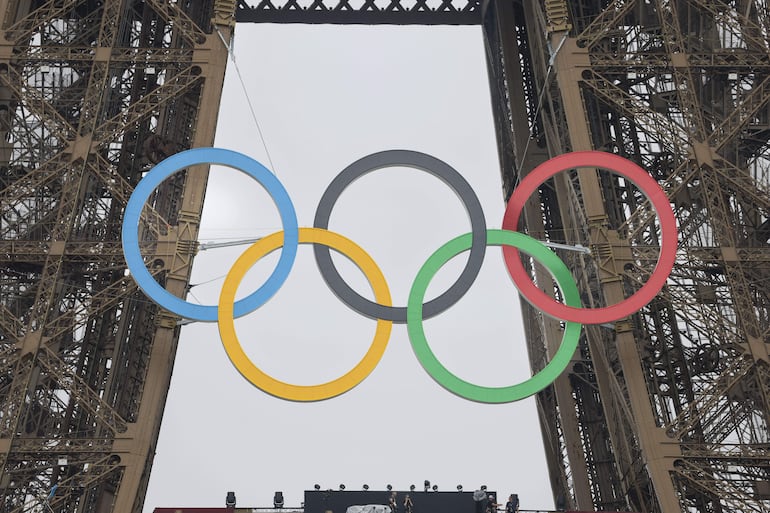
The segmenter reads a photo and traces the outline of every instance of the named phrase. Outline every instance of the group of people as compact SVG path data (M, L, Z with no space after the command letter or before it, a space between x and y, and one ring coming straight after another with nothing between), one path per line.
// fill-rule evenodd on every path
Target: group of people
M474 491L473 498L475 505L475 513L498 513L499 509L499 504L497 503L493 494L487 494L486 486L481 486L479 490ZM511 494L508 499L505 505L504 513L519 513L519 499L517 494ZM392 491L388 501L388 505L392 513L399 512L397 492ZM413 503L409 494L406 494L403 503L403 513L413 513Z
M410 495L407 493L403 502L403 509L404 513L412 513L413 504ZM389 506L392 513L396 513L398 511L397 506L397 492L393 491L389 499Z
M497 513L499 509L499 505L496 500L493 494L487 494L486 486L482 486L474 492L473 496L475 507L475 513ZM519 509L519 500L517 494L511 494L505 505L504 513L518 513Z

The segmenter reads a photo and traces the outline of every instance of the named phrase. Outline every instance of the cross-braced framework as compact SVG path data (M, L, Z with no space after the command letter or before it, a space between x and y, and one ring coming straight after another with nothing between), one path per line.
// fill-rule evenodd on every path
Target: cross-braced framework
M481 15L481 0L331 0L327 1L319 0L237 0L236 18L238 22L322 24L382 24L405 25L476 25L480 23Z
M674 207L680 232L676 266L666 286L653 302L631 318L587 329L569 372L537 397L555 497L562 494L568 505L585 510L625 510L645 512L770 512L770 372L768 353L770 338L770 147L770 11L763 1L637 0L605 2L548 0L540 2L493 3L485 18L504 177L508 194L518 178L548 157L570 151L593 149L617 153L643 166L659 181ZM618 302L640 287L652 273L658 256L660 227L645 197L630 182L606 170L584 169L567 172L544 184L526 214L526 230L535 237L592 248L590 255L562 250L582 288L584 305L599 306ZM533 367L541 369L561 337L560 326L528 307L527 329ZM550 285L550 278L535 269L537 282Z
M770 190L770 10L760 1L657 0L599 1L457 0L290 0L177 2L168 0L20 0L0 2L0 417L0 502L3 511L138 512L143 499L178 336L177 319L149 304L127 275L118 240L122 210L140 174L166 155L191 146L211 144L234 11L244 21L311 23L482 24L505 191L546 158L569 151L595 149L620 154L647 168L663 187L675 208L680 231L678 261L666 287L650 305L634 317L586 329L570 370L537 397L554 495L575 508L651 512L770 512L770 372L769 363ZM619 302L645 282L657 262L660 226L645 197L628 181L605 170L570 170L543 185L526 209L522 228L538 238L590 247L591 254L559 251L578 279L587 307ZM142 239L148 264L169 290L182 297L187 284L205 183L205 169L190 169L163 184L142 214ZM530 359L535 370L543 366L561 338L560 324L525 305ZM551 278L535 267L533 277L550 292Z
M35 511L64 512L141 512L179 332L177 319L148 302L128 276L120 245L121 217L130 194L143 173L167 155L189 147L212 144L227 55L225 44L234 24L235 1L172 2L164 0L81 0L31 1L0 1L0 510L5 513ZM147 263L169 290L181 295L186 287L205 187L206 169L189 169L163 183L145 209L141 230Z

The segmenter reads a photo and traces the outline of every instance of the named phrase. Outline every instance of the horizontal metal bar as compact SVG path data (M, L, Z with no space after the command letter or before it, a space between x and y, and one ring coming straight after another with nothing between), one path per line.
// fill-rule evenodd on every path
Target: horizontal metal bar
M257 6L240 5L236 12L236 21L241 23L316 24L338 24L391 25L481 25L481 12L480 3L476 0L468 0L460 9L446 2L439 7L432 8L418 2L414 6L406 7L394 1L386 7L379 7L370 2L365 2L361 8L353 8L344 0L331 0L328 4L318 1L309 6L304 7L291 0L284 4L278 5L263 1Z

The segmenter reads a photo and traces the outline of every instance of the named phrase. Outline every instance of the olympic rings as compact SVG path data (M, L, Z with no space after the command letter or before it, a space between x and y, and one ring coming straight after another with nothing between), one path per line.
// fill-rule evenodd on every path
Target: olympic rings
M138 237L139 220L143 207L150 195L164 179L181 169L198 164L220 164L240 170L260 183L272 197L278 208L285 232L285 243L278 263L272 274L261 287L235 304L234 316L239 317L251 312L269 300L286 280L295 260L298 244L298 224L293 204L281 182L260 163L238 152L217 148L197 148L178 153L157 164L137 185L127 204L122 225L122 246L127 265L139 287L160 306L184 318L210 322L217 320L217 307L192 304L175 296L162 287L148 271L140 252Z
M412 151L400 150L390 150L369 155L349 165L333 180L324 193L317 208L314 226L323 229L328 229L329 218L335 202L347 186L363 175L375 170L387 167L400 166L411 167L425 171L441 179L455 191L465 205L471 222L473 237L469 259L458 280L446 291L426 304L423 309L425 318L430 318L442 312L457 302L467 291L475 280L485 256L486 223L482 207L474 191L465 179L449 165L429 155ZM361 296L346 284L333 264L328 248L321 246L315 246L314 251L319 270L327 284L345 304L362 314L375 319L386 319L405 324L408 310L404 307L394 307L379 305Z
M578 345L582 324L574 322L566 322L561 344L549 363L532 377L518 384L502 387L485 387L466 382L453 374L441 364L429 347L423 328L422 301L426 290L433 276L447 261L470 247L471 234L465 234L446 243L431 255L419 271L412 286L408 301L408 333L415 354L425 370L431 377L448 390L464 398L484 403L501 403L517 401L537 393L556 379L567 366ZM569 269L559 257L539 241L521 233L504 230L488 230L486 244L491 245L513 246L521 249L535 258L551 272L558 285L567 304L580 306L580 297L577 287Z
M624 318L638 311L651 301L663 287L674 265L678 237L675 217L667 196L654 179L641 168L632 162L617 155L595 151L584 151L566 154L555 157L538 166L520 182L509 200L502 224L503 229L515 231L523 208L530 196L545 180L566 169L585 167L595 167L608 169L628 179L641 189L656 210L661 228L661 248L659 260L654 271L643 286L631 296L617 304L606 307L588 309L570 306L559 303L535 286L524 267L515 248L503 247L503 255L510 274L523 297L541 311L557 319L588 324L601 324Z
M426 154L403 150L386 151L367 156L351 164L334 179L321 198L312 228L299 228L293 204L281 182L261 164L240 153L216 148L199 148L174 155L154 167L137 185L127 204L122 227L123 248L128 268L139 286L148 297L164 308L188 319L219 322L219 331L228 356L242 375L256 386L277 397L297 401L317 401L337 396L353 388L369 375L383 356L394 323L405 323L416 356L428 374L445 388L464 398L485 403L511 402L533 395L555 380L567 366L576 349L583 323L600 324L626 317L645 306L663 287L673 267L678 237L674 215L665 193L643 169L617 155L593 151L572 153L556 157L539 166L523 179L510 198L503 221L503 230L488 230L479 200L465 179L447 164ZM139 246L138 229L141 212L149 196L163 180L178 170L198 164L219 164L238 169L256 180L267 190L278 208L284 229L257 241L241 255L227 275L217 306L192 304L171 294L158 284L146 268ZM644 192L657 212L661 229L661 250L658 264L646 284L630 297L615 305L594 309L581 308L578 290L570 271L557 255L536 240L514 231L526 201L542 182L565 169L595 167L612 170L632 182ZM299 243L312 243L319 270L330 288L351 308L378 321L371 346L360 362L343 376L324 384L303 386L281 382L261 371L246 355L235 332L234 319L258 308L274 295L286 279L295 259ZM507 268L521 294L544 313L566 322L562 342L552 359L540 372L518 384L501 387L486 387L466 382L454 375L441 364L430 349L423 330L423 320L441 313L457 302L474 282L482 264L487 245L502 246ZM471 222L471 232L451 240L436 251L420 269L411 288L407 307L393 307L385 278L373 259L360 247L345 237L327 230L331 211L337 199L349 184L368 172L390 166L406 166L429 172L449 185L463 201ZM240 301L234 301L238 286L250 267L258 260L281 246L282 250L277 266L263 285ZM423 305L425 292L434 274L451 258L470 249L466 265L457 281L446 292ZM332 263L329 247L344 254L363 271L374 291L375 303L361 296L346 284ZM557 302L535 286L521 263L519 248L548 269L564 297L565 304Z
M346 392L360 383L377 366L387 346L392 326L392 321L381 319L377 320L377 326L373 342L362 360L350 371L341 377L320 385L303 386L288 384L275 379L260 370L248 357L243 350L235 332L233 313L234 300L238 286L250 267L258 260L283 244L283 232L277 232L259 240L251 246L239 257L226 277L220 297L219 306L219 327L220 335L230 360L238 370L247 380L264 391L277 397L295 401L316 401L330 398ZM391 305L390 292L382 272L371 257L357 245L341 235L318 228L299 228L299 242L321 244L341 252L357 265L370 282L377 301L381 304Z

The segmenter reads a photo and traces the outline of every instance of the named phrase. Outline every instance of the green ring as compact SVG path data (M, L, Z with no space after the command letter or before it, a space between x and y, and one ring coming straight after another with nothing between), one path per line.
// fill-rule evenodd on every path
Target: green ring
M484 403L503 403L517 401L535 394L553 382L567 367L578 345L582 323L566 322L563 337L559 348L551 360L542 370L523 382L511 386L499 387L485 387L467 382L457 377L441 364L429 347L423 328L422 308L425 292L434 275L450 259L471 247L472 233L467 233L446 243L430 256L418 273L410 292L407 309L407 327L410 340L416 356L427 373L442 386L451 392L466 399ZM581 302L577 287L570 271L561 259L542 243L522 233L505 230L487 230L487 245L513 246L532 256L550 272L562 293L568 306L581 307Z

